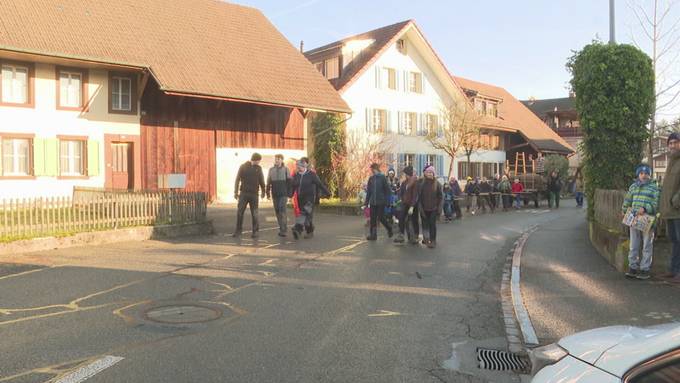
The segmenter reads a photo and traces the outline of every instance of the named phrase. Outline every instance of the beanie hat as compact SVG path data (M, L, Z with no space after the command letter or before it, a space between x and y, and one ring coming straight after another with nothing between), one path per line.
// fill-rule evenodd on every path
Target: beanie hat
M429 165L425 167L424 172L424 173L428 172L432 172L433 174L437 174L436 173L434 166L430 165Z
M667 143L668 143L672 140L680 141L680 133L678 132L674 132L670 134L667 139Z
M639 177L640 173L644 172L645 173L651 176L652 174L652 170L650 166L646 164L640 164L636 169L636 177Z
M405 174L410 177L413 176L413 167L409 165L410 166L406 166L403 170L404 174Z
M388 173L395 173L395 171L391 166L388 171Z
M258 161L262 160L262 156L258 153L253 153L251 157L251 161Z

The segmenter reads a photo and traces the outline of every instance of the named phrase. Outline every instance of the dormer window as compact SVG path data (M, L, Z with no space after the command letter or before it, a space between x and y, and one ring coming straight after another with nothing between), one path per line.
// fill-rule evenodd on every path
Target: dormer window
M324 61L325 68L324 69L325 76L328 80L333 79L340 77L340 70L339 66L340 62L339 57L333 57L335 58L328 59Z

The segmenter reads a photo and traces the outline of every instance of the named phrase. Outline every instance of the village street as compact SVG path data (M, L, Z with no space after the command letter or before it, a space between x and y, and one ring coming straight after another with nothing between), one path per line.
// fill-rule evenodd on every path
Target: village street
M434 251L423 247L395 246L383 236L375 244L364 241L362 219L319 214L316 238L293 243L291 238L280 242L274 230L265 230L257 244L247 237L236 243L231 236L232 209L211 209L218 235L165 242L150 241L58 250L4 258L0 267L0 356L0 382L42 382L105 356L125 358L88 380L94 382L271 382L413 382L518 381L515 376L491 373L478 379L445 368L455 342L472 341L499 348L506 346L499 291L503 262L513 242L526 227L555 219L559 213L531 210L475 217L440 226L440 246Z

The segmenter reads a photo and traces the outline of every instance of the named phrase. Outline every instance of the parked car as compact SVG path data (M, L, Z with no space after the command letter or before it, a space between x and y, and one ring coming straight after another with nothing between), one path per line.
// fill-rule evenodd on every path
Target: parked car
M530 352L534 375L532 383L665 383L680 383L680 323L676 323L643 328L626 326L614 326L595 329L568 336L553 344L535 349Z

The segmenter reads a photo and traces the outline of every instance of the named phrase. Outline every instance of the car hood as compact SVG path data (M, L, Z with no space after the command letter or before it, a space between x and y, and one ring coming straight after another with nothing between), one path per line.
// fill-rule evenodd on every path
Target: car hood
M673 323L663 325L643 328L628 326L614 326L601 328L578 333L562 339L557 343L573 356L585 362L596 366L617 376L621 376L633 366L662 353L680 347L680 323Z

